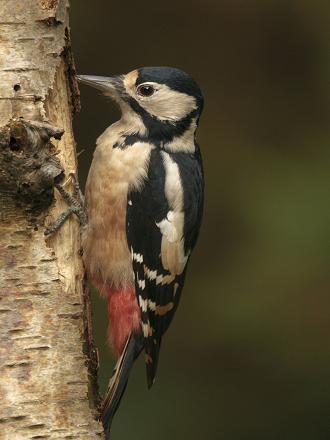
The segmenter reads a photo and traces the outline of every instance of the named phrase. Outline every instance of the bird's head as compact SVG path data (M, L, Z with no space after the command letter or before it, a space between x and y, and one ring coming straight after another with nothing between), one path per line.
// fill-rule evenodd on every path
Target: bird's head
M77 77L81 83L89 85L100 90L106 95L111 97L120 105L123 115L127 112L134 112L142 121L148 132L149 136L162 137L170 139L185 132L190 127L196 128L203 106L203 97L199 87L190 75L177 68L165 67L144 67L133 71L125 75L109 77L81 75Z

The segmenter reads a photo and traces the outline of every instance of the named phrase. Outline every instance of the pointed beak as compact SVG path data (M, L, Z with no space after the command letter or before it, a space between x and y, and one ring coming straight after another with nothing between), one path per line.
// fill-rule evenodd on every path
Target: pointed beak
M103 92L103 93L112 97L121 97L125 94L125 89L123 84L123 80L121 76L112 77L108 77L87 75L78 75L77 80L81 83L95 88Z

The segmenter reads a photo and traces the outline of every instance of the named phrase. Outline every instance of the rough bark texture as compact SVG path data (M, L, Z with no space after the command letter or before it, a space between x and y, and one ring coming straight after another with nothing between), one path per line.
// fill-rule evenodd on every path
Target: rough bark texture
M78 90L73 76L74 70L70 49L67 0L0 0L0 397L0 439L74 438L81 439L95 439L103 436L102 425L96 421L95 398L97 394L94 374L97 364L90 328L89 303L83 288L83 269L79 254L80 244L79 227L76 219L70 219L55 236L45 239L44 227L66 208L59 196L53 204L53 186L55 182L76 169L76 156L71 123L71 114L79 104Z

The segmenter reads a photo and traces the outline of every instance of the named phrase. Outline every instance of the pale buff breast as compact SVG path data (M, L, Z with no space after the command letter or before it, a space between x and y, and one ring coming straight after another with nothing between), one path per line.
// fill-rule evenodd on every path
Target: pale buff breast
M88 224L83 234L83 243L84 261L89 277L101 283L106 283L117 288L134 281L131 258L131 253L128 248L126 234L126 216L127 194L129 188L139 188L143 183L146 177L150 154L153 146L147 143L139 142L124 149L112 148L119 136L119 125L114 124L99 138L86 184L86 203L88 215Z

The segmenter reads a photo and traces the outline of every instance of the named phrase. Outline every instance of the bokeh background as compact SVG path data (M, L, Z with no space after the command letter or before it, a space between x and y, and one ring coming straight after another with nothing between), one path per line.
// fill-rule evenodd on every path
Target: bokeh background
M146 390L143 358L139 361L131 376L127 392L113 426L113 439L139 439L312 440L330 440L330 275L329 271L330 253L330 147L329 111L330 103L330 40L329 35L330 3L318 0L202 0L133 1L97 0L71 0L71 17L73 48L79 73L109 75L127 72L137 67L152 65L170 65L184 69L193 75L204 91L206 104L199 131L206 176L206 198L204 222L199 243L193 255L181 304L170 330L164 339L157 381L151 391ZM97 136L119 116L117 108L94 90L85 87L81 90L82 112L74 118L78 150L85 150L79 157L81 181L85 181ZM106 315L104 302L94 295L95 336L100 352L100 384L103 391L114 364L105 342Z

